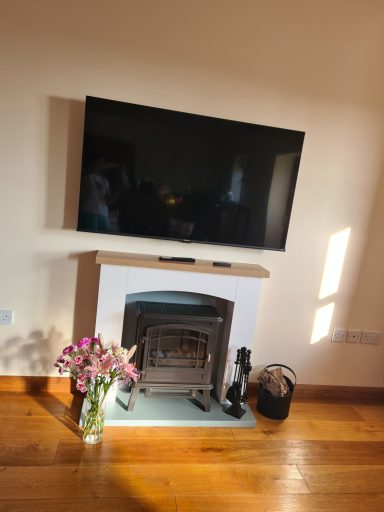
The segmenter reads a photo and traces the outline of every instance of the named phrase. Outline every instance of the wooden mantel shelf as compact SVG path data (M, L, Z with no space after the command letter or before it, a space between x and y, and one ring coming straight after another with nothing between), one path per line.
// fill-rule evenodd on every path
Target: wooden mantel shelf
M158 256L154 255L137 254L107 251L98 251L96 257L96 264L115 265L160 269L169 270L173 270L226 275L231 275L247 277L266 278L270 277L270 272L266 269L258 264L236 263L232 263L230 267L225 267L213 266L212 260L202 260L198 259L193 263L177 262L159 261Z

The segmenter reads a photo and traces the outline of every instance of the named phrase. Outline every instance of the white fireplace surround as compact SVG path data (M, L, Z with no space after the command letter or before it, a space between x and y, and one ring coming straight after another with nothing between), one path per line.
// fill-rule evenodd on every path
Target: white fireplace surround
M158 256L138 255L101 251L97 253L96 263L101 264L96 322L96 333L102 333L107 341L113 341L120 344L122 339L125 307L127 295L148 292L183 292L207 295L233 302L233 314L229 335L225 369L223 379L219 384L218 394L221 399L225 398L226 391L231 382L236 350L244 346L252 350L262 277L269 277L269 272L259 265L245 264L232 264L230 268L213 266L211 261L199 260L193 264L168 262L159 262Z

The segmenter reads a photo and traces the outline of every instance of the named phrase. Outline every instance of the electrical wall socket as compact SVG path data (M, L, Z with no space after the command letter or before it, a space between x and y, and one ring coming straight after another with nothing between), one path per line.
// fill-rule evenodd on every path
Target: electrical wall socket
M333 330L331 341L338 342L342 342L346 341L347 337L347 330L345 329L334 329L334 332Z
M8 309L0 309L0 325L13 325L14 321L14 310Z
M347 340L345 341L352 343L356 343L360 342L362 334L362 331L360 330L355 330L349 329L347 335Z
M381 341L382 333L378 331L363 331L361 337L361 343L368 344L372 344L379 345Z

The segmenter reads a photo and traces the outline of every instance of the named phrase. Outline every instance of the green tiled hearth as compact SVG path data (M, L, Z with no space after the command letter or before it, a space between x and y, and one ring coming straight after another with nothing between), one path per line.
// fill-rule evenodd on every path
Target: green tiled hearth
M171 426L180 427L229 427L233 428L242 427L255 427L256 421L248 405L245 405L246 412L240 420L225 413L221 405L213 399L211 401L211 411L206 413L188 399L184 398L147 398L141 392L137 400L133 411L127 412L126 407L129 395L126 391L118 390L115 402L108 402L106 406L106 415L105 426L162 426L167 427Z

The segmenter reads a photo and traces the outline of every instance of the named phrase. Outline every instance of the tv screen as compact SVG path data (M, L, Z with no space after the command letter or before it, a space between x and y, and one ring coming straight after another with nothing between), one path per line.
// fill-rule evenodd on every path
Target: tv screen
M304 132L187 113L87 96L86 101L80 198L77 230L82 231L175 240L265 249L284 250L285 246L304 137Z

